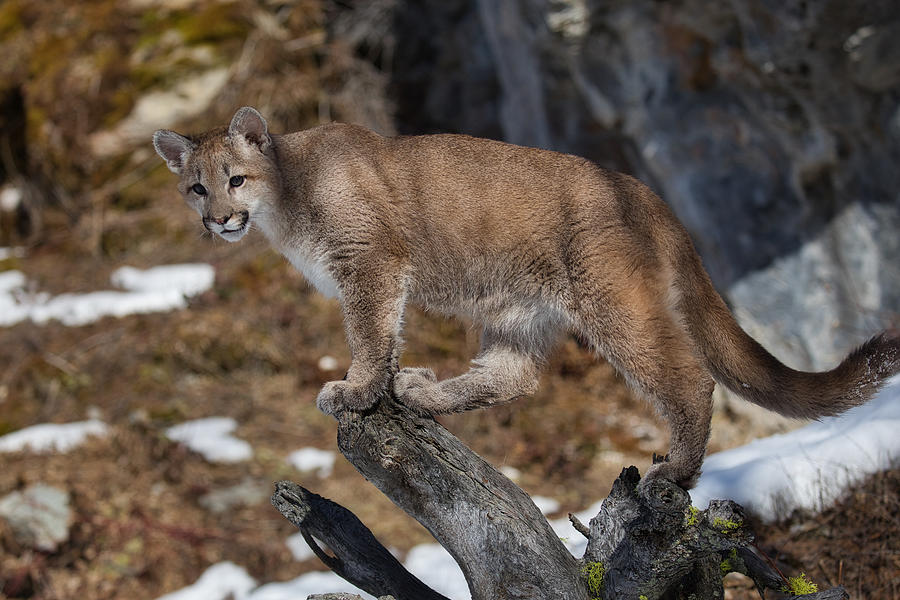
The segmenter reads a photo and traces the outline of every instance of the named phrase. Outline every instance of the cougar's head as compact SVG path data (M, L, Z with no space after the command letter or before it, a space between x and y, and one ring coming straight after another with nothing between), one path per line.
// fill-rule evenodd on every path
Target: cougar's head
M153 140L156 151L166 162L169 169L180 176L179 189L188 205L198 212L205 228L230 242L239 241L247 232L253 222L265 221L278 199L280 192L271 138L264 118L252 107L242 107L234 116L229 127L208 132L199 136L186 137L169 130L156 130Z

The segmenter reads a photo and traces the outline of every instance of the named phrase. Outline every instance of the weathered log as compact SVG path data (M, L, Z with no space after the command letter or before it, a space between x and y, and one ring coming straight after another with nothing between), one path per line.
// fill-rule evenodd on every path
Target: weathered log
M737 548L736 553L731 553L728 558L723 559L723 565L727 560L727 565L730 571L741 573L751 578L755 583L762 598L764 589L770 589L782 591L786 588L785 577L759 556L749 547ZM826 590L809 594L791 596L792 599L815 600L849 600L850 596L842 586L838 586Z
M424 525L458 562L466 578L473 600L491 599L641 600L722 599L724 573L735 570L751 576L760 588L784 589L785 579L749 548L752 537L740 506L730 501L713 501L704 512L691 507L688 493L667 481L652 481L638 492L639 474L635 466L624 469L591 526L575 525L589 540L583 559L577 560L569 554L529 496L430 418L421 418L396 402L385 401L366 414L346 413L338 417L338 446L349 461L397 505ZM409 574L350 512L289 482L280 482L272 503L300 528L318 556L334 571L374 595L394 594L397 600L443 598ZM831 600L848 598L842 587L796 598ZM317 547L311 535L331 547L334 558Z
M795 596L791 596L788 600L849 600L850 596L842 586L837 586L821 592L819 592Z
M424 525L459 564L468 583L473 600L523 599L587 600L587 591L579 575L580 567L558 538L528 495L432 419L419 417L401 405L387 400L369 414L344 413L338 420L338 446L347 459L370 481L397 505Z
M392 595L398 600L449 600L427 586L405 569L359 520L351 511L329 500L321 497L292 482L282 481L277 483L272 503L288 520L298 527L304 538L318 558L335 573L362 589L376 596ZM328 555L317 543L317 539L327 545L335 555Z
M740 506L730 501L713 501L705 512L693 509L687 492L671 482L654 479L642 495L636 490L641 477L636 467L628 467L617 479L599 514L591 520L589 541L584 558L585 562L603 565L603 598L688 598L722 598L721 569L722 555L749 543L752 539Z

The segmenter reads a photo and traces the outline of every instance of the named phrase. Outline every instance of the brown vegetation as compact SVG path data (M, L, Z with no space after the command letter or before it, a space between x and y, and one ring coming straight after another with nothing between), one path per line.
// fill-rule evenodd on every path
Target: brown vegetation
M166 125L200 130L224 122L241 103L260 106L278 131L302 128L322 118L352 118L354 109L371 123L385 122L380 88L365 103L348 100L385 83L361 65L347 45L326 39L323 25L329 4L319 0L298 0L275 12L262 0L149 3L141 0L84 2L7 0L0 5L0 183L22 186L26 202L14 214L0 213L0 246L25 246L25 256L0 260L0 270L20 269L38 290L55 293L108 289L110 271L124 264L140 267L202 260L216 266L216 285L184 311L105 320L82 327L25 323L0 329L0 434L38 423L76 421L96 413L112 426L112 434L64 454L0 454L0 496L40 480L70 490L75 516L70 540L53 554L36 553L19 546L0 520L0 598L152 598L191 583L210 563L232 559L261 581L283 580L321 566L314 560L296 564L282 542L293 528L265 502L215 515L198 503L204 493L247 480L265 484L289 477L352 509L387 546L404 550L431 538L341 459L328 479L295 472L283 459L303 445L335 450L335 422L316 411L313 399L323 382L341 376L349 361L337 305L310 292L302 278L256 234L235 246L203 236L199 219L178 200L173 179L145 141L101 157L90 145L93 133L115 131L144 96L192 75L225 65L229 76L216 98L194 118ZM646 405L629 394L616 374L569 339L554 354L537 395L506 407L443 419L450 429L493 463L521 470L520 484L530 493L558 498L564 511L581 509L605 494L624 464L648 465L651 453L667 448L667 435ZM881 477L832 514L763 529L763 546L814 578L845 585L860 598L897 598L897 473ZM462 324L411 313L405 365L429 365L442 377L463 371L477 347L477 332ZM188 419L222 415L238 420L237 436L253 444L254 458L241 464L215 465L164 437L164 428ZM733 446L753 435L748 426L719 415L712 427ZM337 358L337 370L323 373L317 362L325 354Z
M144 240L109 256L95 256L80 245L80 228L66 229L22 258L7 259L2 267L20 269L43 290L58 292L106 288L110 270L125 263L141 267L175 262L208 261L217 267L216 285L184 311L111 319L81 327L24 323L0 330L0 431L7 432L36 423L76 421L95 411L113 426L113 434L62 455L0 454L0 494L41 480L70 490L76 515L71 540L54 555L35 554L17 546L7 531L0 533L0 578L5 597L64 598L152 598L190 583L210 564L231 558L262 581L283 580L320 567L315 560L296 564L281 541L294 531L266 502L233 510L227 517L210 513L197 502L204 493L249 479L265 485L289 477L354 510L385 544L403 550L430 539L427 533L392 505L341 458L329 479L298 473L283 460L290 451L307 445L335 450L335 423L317 411L313 401L321 383L341 375L349 362L337 306L308 289L306 283L256 235L234 246L199 235L201 226L170 190L162 192L165 202L129 211L122 235ZM556 351L537 395L506 407L444 419L453 432L494 464L513 466L522 472L520 483L528 492L560 499L563 511L580 509L604 495L623 464L646 465L652 452L666 448L666 433L645 403L632 397L608 365L596 361L570 338ZM786 572L803 569L815 580L846 585L859 598L889 598L896 593L898 476L893 472L856 491L848 503L824 515L760 529L764 549L787 563ZM412 313L405 364L429 364L443 377L462 371L477 347L477 333L461 324ZM234 465L216 465L164 438L164 428L184 420L215 415L232 416L240 423L237 436L253 444L254 459ZM748 432L720 417L714 427L734 431L733 444ZM321 372L317 360L325 354L338 358L335 372Z

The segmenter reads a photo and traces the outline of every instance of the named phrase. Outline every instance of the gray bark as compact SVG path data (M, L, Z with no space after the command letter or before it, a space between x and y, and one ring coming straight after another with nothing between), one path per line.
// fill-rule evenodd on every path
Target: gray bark
M604 598L674 598L721 599L723 592L720 569L721 557L750 542L753 536L747 528L741 507L731 501L713 501L707 510L691 512L689 494L674 484L661 480L652 482L645 499L635 491L640 478L636 467L628 467L617 479L599 514L591 520L589 541L584 560L604 565Z
M304 538L319 559L333 571L348 581L376 596L392 595L397 600L449 600L427 586L407 571L351 512L330 500L321 497L292 482L282 481L277 483L272 503L286 518L299 528ZM317 539L327 545L334 555L327 554L319 545Z
M473 600L526 599L604 600L645 598L649 600L722 599L722 576L730 570L750 575L760 588L783 589L784 578L749 548L752 537L740 506L730 501L713 501L704 512L691 508L689 495L675 484L656 480L638 494L639 473L635 467L625 468L589 528L572 520L589 541L583 559L577 560L569 554L527 494L474 453L432 419L419 417L392 401L385 401L366 414L346 413L338 417L338 444L345 457L369 480L401 508L424 525L458 562L466 578ZM398 600L444 599L406 571L351 512L292 483L279 482L272 503L301 530L315 552L332 570L375 596L392 595ZM848 597L842 587L801 597L811 600L836 600ZM328 545L334 556L324 553L314 539Z
M473 600L522 599L546 599L575 600L587 598L587 592L580 579L578 563L565 548L528 495L463 444L433 420L420 418L404 407L392 402L383 402L369 415L346 413L339 419L338 444L341 451L360 472L395 503L425 526L460 565L468 583Z

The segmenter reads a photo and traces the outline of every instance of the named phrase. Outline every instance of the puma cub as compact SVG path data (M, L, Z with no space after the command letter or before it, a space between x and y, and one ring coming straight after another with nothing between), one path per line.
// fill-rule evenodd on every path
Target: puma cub
M667 206L643 184L624 174L607 171L580 157L455 134L386 138L356 125L329 124L286 135L271 134L263 117L251 107L238 110L229 126L189 138L163 129L154 134L155 149L180 180L178 189L209 231L235 243L254 226L322 293L340 299L352 361L345 380L326 383L316 404L327 413L365 410L392 392L400 402L426 416L500 404L535 391L541 366L561 331L573 331L611 362L634 388L651 399L671 425L671 448L667 461L652 465L648 473L690 487L700 470L709 434L714 379L754 403L787 416L813 418L837 414L867 401L886 378L900 371L900 332L886 332L870 340L831 371L818 374L794 371L779 362L741 329L710 282L689 237ZM439 382L427 368L398 368L403 317L407 302L449 315L467 315L483 326L482 348L468 373Z

